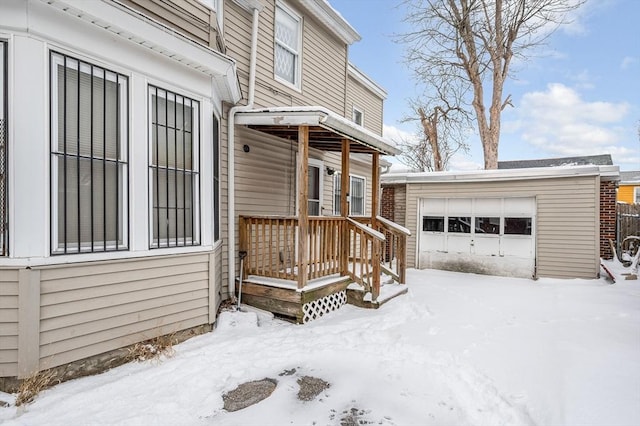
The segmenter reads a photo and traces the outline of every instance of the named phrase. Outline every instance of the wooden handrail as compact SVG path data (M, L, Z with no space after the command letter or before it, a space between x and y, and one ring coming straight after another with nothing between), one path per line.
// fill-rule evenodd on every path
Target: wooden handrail
M365 226L349 217L348 219L347 217L347 222L358 228L364 232L368 234L373 238L375 238L381 241L385 241L385 235L367 226Z
M392 231L403 234L407 236L411 236L411 232L410 230L387 219L381 216L376 216L376 220L381 223L385 225L385 227Z

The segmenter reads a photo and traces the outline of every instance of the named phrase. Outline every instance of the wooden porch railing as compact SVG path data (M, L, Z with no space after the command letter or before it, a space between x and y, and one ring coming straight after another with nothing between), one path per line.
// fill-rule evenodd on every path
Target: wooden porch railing
M348 276L371 292L374 300L378 297L380 289L380 271L384 271L400 283L405 283L406 255L406 237L411 234L405 229L381 217L376 218L376 229L371 227L371 218L310 217L308 226L307 263L307 272L306 279L310 280L336 274ZM243 276L254 275L298 281L301 268L301 257L297 251L298 227L298 218L277 216L241 216L239 220L240 250L248 252L244 262Z
M394 278L399 283L406 284L406 265L407 259L406 254L407 239L411 234L409 230L381 216L376 216L376 225L374 229L386 236L382 248L382 254L381 269L387 274ZM361 223L371 226L371 217L355 217L354 219Z
M241 216L239 221L240 243L240 249L248 252L244 262L244 276L252 275L298 281L301 257L297 255L298 217L260 216ZM341 272L341 256L343 244L342 232L346 225L342 217L309 217L308 231L307 279L313 279L335 274Z
M363 286L366 292L372 292L372 300L376 300L380 292L380 279L381 249L385 238L383 234L350 218L346 218L349 237L349 260L348 273L353 280Z

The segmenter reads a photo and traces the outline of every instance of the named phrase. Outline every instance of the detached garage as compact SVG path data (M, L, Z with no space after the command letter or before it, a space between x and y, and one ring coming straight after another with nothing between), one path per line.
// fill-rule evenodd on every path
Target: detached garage
M412 233L407 248L408 267L440 269L496 275L527 277L539 277L594 278L598 276L601 253L600 240L601 211L609 211L609 206L600 206L611 202L609 192L619 175L617 166L579 166L571 167L519 169L451 173L445 172L389 174L382 176L383 196L381 214L410 229Z

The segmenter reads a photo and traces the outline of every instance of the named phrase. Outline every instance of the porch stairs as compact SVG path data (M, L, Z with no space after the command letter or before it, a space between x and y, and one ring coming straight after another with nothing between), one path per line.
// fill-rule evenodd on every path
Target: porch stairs
M367 309L376 309L391 300L408 292L407 284L399 284L388 276L382 275L380 293L377 299L373 301L371 292L365 292L364 288L347 276L341 276L337 275L313 279L302 289L297 289L296 281L270 278L252 275L243 280L242 289L242 303L270 312L280 318L301 324L307 323L348 304ZM236 284L236 291L240 287Z

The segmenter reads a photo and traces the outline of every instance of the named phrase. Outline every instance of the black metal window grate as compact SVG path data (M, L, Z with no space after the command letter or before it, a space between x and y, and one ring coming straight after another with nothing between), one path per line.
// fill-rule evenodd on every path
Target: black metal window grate
M152 202L151 217L151 248L191 246L199 244L200 222L198 209L199 193L199 102L189 98L161 88L149 86L150 113L150 190Z
M7 73L8 69L7 60L7 43L0 40L0 256L8 256L8 240L9 236L8 221L7 170L8 172L7 161L7 147L8 143L7 114L8 105L7 84Z
M128 250L128 80L126 76L69 56L53 52L50 57L51 87L51 237L53 254L64 254Z

